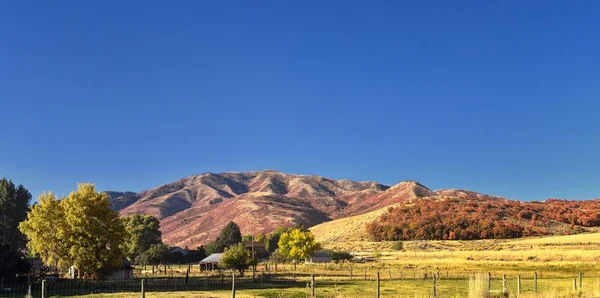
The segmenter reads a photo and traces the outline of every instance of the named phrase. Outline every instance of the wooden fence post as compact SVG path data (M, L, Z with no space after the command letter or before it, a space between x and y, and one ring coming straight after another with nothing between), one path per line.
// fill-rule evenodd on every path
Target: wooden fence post
M311 297L314 298L316 297L315 292L315 278L313 273L311 276Z
M537 272L534 272L534 293L537 293L538 291L537 276Z
M377 272L377 286L376 297L379 298L380 298L380 274L381 273Z
M436 276L437 275L433 274L433 298L437 298L437 290L436 286L437 286Z
M521 292L521 278L519 274L517 277L517 297L519 297Z
M145 298L145 281L143 278L141 281L141 298Z
M187 271L186 270L185 281L185 285L188 285L189 277L189 271L190 273L189 267Z
M577 289L577 278L573 278L573 291L575 291L576 293Z
M235 288L235 273L232 273L232 298L235 298L236 289Z
M502 293L504 294L508 293L507 285L507 281L505 273L503 276L503 288Z
M582 284L583 276L582 272L579 272L579 287L581 291L583 289Z
M367 276L366 269L364 271L364 280L367 280Z
M46 281L47 280L43 279L41 285L41 297L43 298L47 298ZM2 290L1 288L0 291Z
M353 280L353 267L351 263L350 268L350 272L351 280Z
M492 273L488 272L488 281L487 279L488 285L488 294L491 290L491 274Z

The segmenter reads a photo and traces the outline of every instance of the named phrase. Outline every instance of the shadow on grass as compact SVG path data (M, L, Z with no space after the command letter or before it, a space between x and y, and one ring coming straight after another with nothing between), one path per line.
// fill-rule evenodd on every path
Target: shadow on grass
M142 279L137 279L133 280L111 281L56 280L46 282L46 292L49 297L57 296L62 297L75 296L93 294L128 293L141 293L141 287ZM145 292L163 292L231 290L232 286L232 277L221 277L217 276L215 277L195 277L187 279L185 278L149 278L144 280L144 286ZM306 282L297 282L291 279L271 277L263 277L254 279L247 277L241 278L236 276L235 287L239 290L301 288L306 286ZM0 291L0 298L18 297L21 298L31 293L32 297L41 297L41 282L31 283L31 287L27 284L15 284Z

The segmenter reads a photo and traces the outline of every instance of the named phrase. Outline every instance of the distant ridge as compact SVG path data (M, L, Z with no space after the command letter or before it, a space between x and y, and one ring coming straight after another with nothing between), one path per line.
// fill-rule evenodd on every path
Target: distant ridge
M374 220L381 210L399 203L411 203L420 198L446 196L454 197L473 196L489 198L493 197L465 190L447 190L433 191L416 181L404 181L390 187L373 181L359 182L346 179L337 180L314 175L300 175L283 173L273 170L246 172L205 173L188 177L138 193L107 191L113 208L123 215L140 214L152 215L160 219L164 242L174 245L195 247L214 239L225 224L232 220L239 225L243 234L268 233L280 226L289 227L300 225L311 227L338 219L367 214L369 219ZM347 227L346 232L355 234L359 238L364 238L363 219L352 222L353 227Z

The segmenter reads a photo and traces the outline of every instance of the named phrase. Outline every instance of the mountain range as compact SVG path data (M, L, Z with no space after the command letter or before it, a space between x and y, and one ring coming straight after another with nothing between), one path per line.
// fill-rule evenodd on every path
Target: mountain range
M366 237L364 226L368 220L373 220L387 208L396 204L409 203L419 198L452 197L460 198L471 197L495 199L500 197L486 195L466 190L440 190L434 191L415 181L404 181L390 187L376 182L359 182L348 180L336 180L314 175L299 175L283 173L271 170L249 172L207 173L188 177L138 193L128 192L107 191L112 208L124 216L135 214L143 214L155 216L160 220L164 241L172 245L196 247L216 238L223 226L232 220L238 224L243 234L268 233L280 226L289 227L296 225L311 227L327 240L337 240L327 237L327 233L336 228L335 223L353 221L344 232L347 237ZM339 231L331 235L339 236Z

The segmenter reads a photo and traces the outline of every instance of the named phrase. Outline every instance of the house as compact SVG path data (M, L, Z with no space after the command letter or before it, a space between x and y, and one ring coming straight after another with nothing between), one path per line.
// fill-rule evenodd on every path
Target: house
M58 269L54 266L49 266L44 264L40 257L28 257L23 259L29 264L30 272L29 270L29 275L47 279L53 279L58 278Z
M187 250L180 247L173 247L170 252L171 254L175 254L177 253L184 257L188 255L190 253Z
M311 255L310 257L307 261L306 259L306 263L327 263L332 261L332 258L326 251L320 250Z
M129 261L125 258L123 258L123 264L120 268L114 269L104 275L104 279L107 280L127 280L134 279L134 268Z
M221 260L223 253L214 253L199 262L200 270L218 270L218 264Z
M127 280L134 279L134 268L129 261L125 258L123 258L123 262L121 267L112 270L104 274L103 279L108 280ZM68 276L72 279L83 278L83 272L74 266L74 265L68 268Z

